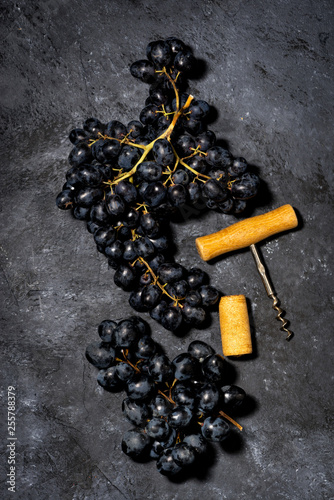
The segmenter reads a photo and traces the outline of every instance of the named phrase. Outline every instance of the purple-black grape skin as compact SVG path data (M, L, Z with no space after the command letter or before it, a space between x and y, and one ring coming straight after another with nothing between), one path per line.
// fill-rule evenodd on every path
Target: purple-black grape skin
M127 394L130 399L135 400L145 400L151 397L155 390L155 385L153 381L146 375L139 373L134 376L127 384Z
M163 419L159 417L152 417L150 421L146 424L145 429L145 430L149 437L150 437L155 440L161 441L165 441L168 437L170 434L170 428L166 420Z
M186 443L182 442L178 442L175 446L172 451L172 458L174 459L175 463L181 467L189 466L189 465L193 464L196 458L196 454L193 448Z
M192 342L191 342L188 347L188 351L192 356L196 358L201 362L208 356L209 356L216 353L215 352L213 348L208 344L200 340L196 340Z
M230 432L230 428L228 423L221 417L217 417L209 416L204 421L202 426L201 431L204 437L209 441L220 442L226 439Z
M103 342L109 343L112 341L112 337L115 329L117 326L117 322L112 320L103 320L98 326L98 333L100 337Z
M139 426L146 423L151 416L151 411L148 405L141 401L134 401L129 398L125 398L122 403L122 411L126 418L134 425Z
M134 459L138 459L146 456L149 452L152 440L142 429L134 428L126 432L123 437L121 447L122 445L122 451L129 456Z
M172 448L166 448L162 453L157 461L157 468L159 472L163 475L170 476L174 476L174 475L179 473L182 469L183 468L178 465L177 465L172 456Z
M101 342L93 342L88 345L86 349L86 356L87 360L97 368L102 369L108 368L113 362L115 358L115 351L110 345L100 341Z
M177 380L188 380L197 378L198 374L200 370L200 366L198 360L189 353L183 353L178 355L173 359L172 363L175 369L174 375Z

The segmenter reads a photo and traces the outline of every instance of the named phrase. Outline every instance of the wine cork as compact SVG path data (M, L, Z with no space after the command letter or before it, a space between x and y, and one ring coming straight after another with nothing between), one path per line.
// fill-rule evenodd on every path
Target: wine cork
M219 305L219 315L222 344L222 348L224 356L239 356L252 353L252 344L249 319L245 295L233 295L231 296L225 296L221 297Z

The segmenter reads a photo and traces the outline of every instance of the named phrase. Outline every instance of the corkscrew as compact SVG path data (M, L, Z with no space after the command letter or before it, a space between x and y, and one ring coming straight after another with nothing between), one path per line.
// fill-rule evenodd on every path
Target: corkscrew
M252 253L258 270L268 296L270 298L273 300L272 308L278 312L276 319L282 322L280 330L287 333L286 340L290 340L293 334L286 326L288 325L288 321L283 317L284 311L279 305L280 303L274 291L270 282L264 265L261 260L260 255L257 248L255 244L251 244L250 247Z
M295 228L298 224L298 220L295 212L291 205L284 205L265 214L249 218L234 224L222 230L196 239L196 246L201 258L206 261L225 253L247 247L249 246L266 291L269 298L273 300L273 308L277 313L276 319L282 323L280 330L286 333L286 340L291 340L293 333L287 328L288 322L283 316L285 311L280 307L280 303L274 291L256 245L259 242L277 233Z

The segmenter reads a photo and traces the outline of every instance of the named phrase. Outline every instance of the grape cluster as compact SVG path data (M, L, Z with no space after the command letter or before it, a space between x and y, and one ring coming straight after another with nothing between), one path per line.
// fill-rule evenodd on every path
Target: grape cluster
M135 460L155 459L158 471L162 474L169 476L174 475L204 458L209 443L224 441L230 434L230 423L242 428L229 414L244 404L246 395L243 389L235 385L224 385L224 380L226 368L224 359L207 343L197 340L190 343L187 351L170 360L159 345L151 337L147 323L136 315L120 321L104 320L97 326L100 340L87 345L86 357L98 370L97 383L109 392L125 391L127 396L122 403L123 414L134 426L124 434L122 441L122 451Z
M187 270L175 262L171 254L172 242L169 233L169 223L174 213L184 206L202 205L219 212L239 214L245 209L248 200L257 194L260 182L258 176L250 171L246 159L233 157L229 150L217 144L215 133L207 128L211 108L209 104L186 93L187 79L196 73L197 61L189 48L180 39L170 38L152 42L147 46L146 57L131 64L130 71L133 76L149 85L149 94L138 120L132 120L126 125L116 119L104 124L95 118L87 118L81 128L75 128L68 134L73 147L69 155L70 168L66 173L66 181L56 200L59 209L71 209L75 218L86 221L88 231L93 235L98 250L108 258L109 265L115 270L114 279L116 285L131 292L129 303L138 312L147 311L168 330L176 331L185 323L196 326L204 323L207 309L217 303L220 293L205 282L205 275L198 269Z

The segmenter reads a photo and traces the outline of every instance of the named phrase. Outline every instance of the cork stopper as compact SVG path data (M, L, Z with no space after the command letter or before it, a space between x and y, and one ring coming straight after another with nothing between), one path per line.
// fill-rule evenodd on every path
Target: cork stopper
M221 297L219 305L219 316L222 344L222 348L224 356L239 356L252 353L252 344L248 312L245 295L233 295L231 296L225 296Z

